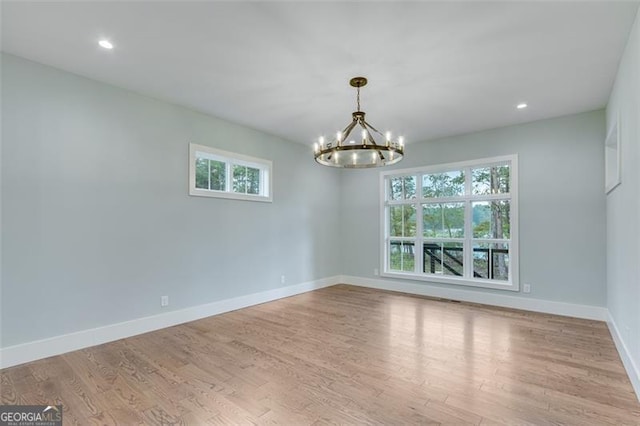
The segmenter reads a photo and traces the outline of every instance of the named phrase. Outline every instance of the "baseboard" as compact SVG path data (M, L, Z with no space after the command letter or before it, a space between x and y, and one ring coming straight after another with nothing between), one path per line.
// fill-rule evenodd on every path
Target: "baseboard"
M0 368L5 368L48 357L105 343L211 316L311 291L340 283L340 276L335 276L299 284L214 302L184 309L81 331L8 347L0 349Z
M341 283L353 285L470 302L574 317L606 321L609 320L608 311L602 307L573 304L487 293L454 288L435 287L424 284L407 283L388 280L343 275L336 276L224 300L175 311L72 333L0 349L0 369L48 357L109 342L227 312L307 292ZM626 356L625 366L630 372L635 368L628 354L624 355L621 347L625 350L618 333L616 343L624 362ZM634 387L638 391L638 376L636 372Z
M629 350L626 345L612 316L608 313L607 323L614 342L621 359L636 395L636 396L640 402L640 370L634 361Z
M353 276L341 276L341 282L353 285L420 295L497 306L579 318L606 321L608 312L606 308L595 306L574 304L491 293L487 293L456 288L435 287L427 284L403 282L381 279L375 279Z

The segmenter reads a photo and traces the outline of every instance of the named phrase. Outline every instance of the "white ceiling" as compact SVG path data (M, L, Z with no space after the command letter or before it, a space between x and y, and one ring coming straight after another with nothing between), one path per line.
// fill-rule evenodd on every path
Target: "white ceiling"
M3 51L215 115L301 143L311 144L317 136L332 134L346 125L355 106L355 91L347 83L352 76L363 75L370 80L362 92L362 108L372 126L404 134L409 143L605 107L638 4L634 2L374 2L23 2L2 2L2 47ZM97 41L105 36L116 46L111 52L98 47ZM515 110L515 104L525 101L531 106L524 110Z

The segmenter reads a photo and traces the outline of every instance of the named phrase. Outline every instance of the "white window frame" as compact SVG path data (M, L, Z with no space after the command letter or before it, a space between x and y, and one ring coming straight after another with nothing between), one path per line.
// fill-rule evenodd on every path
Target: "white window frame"
M222 198L251 201L272 202L273 198L272 183L272 161L235 153L214 148L207 146L189 143L189 195L194 196ZM196 188L196 161L199 157L226 163L226 169L225 190L216 190ZM232 191L232 171L234 165L245 166L260 170L260 188L258 194L237 193Z
M518 237L519 233L518 220L518 155L503 156L407 169L390 170L380 173L380 270L383 277L425 281L504 290L519 291L519 250ZM508 163L510 166L510 239L486 240L488 242L509 242L509 281L503 281L475 278L472 273L472 260L473 252L470 248L473 242L485 242L473 237L471 227L470 208L465 208L464 266L465 277L438 275L422 272L422 266L424 262L422 247L424 241L430 239L423 236L423 226L422 205L437 202L464 202L468 207L471 202L505 199L504 194L471 195L471 177L468 172L472 168L488 167ZM449 172L465 169L465 197L423 198L422 179L419 175ZM388 206L414 204L416 208L416 237L390 237L388 210ZM389 270L388 248L390 239L405 241L414 241L414 271L409 272L393 271ZM388 181L390 177L416 176L416 198L411 200L387 201Z

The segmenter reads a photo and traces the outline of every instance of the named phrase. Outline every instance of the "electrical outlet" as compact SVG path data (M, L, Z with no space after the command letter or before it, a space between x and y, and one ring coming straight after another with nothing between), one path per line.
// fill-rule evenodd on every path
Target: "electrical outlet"
M286 279L285 275L281 275L281 284L285 284L286 280Z
M169 305L169 296L161 296L161 307L165 307Z
M378 268L374 268L374 276L378 276L379 274L379 270Z
M529 284L523 284L523 292L526 293L530 293L531 291L531 285Z

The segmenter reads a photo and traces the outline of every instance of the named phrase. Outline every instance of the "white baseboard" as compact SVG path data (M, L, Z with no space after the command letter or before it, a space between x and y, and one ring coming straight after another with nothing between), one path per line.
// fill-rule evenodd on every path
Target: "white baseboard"
M609 313L608 315L607 324L618 352L637 397L640 402L640 370L634 361L628 348L625 343L613 318Z
M572 304L459 289L455 288L435 287L429 285L351 276L334 276L310 282L275 289L152 316L81 331L0 349L0 369L128 337L227 312L342 283L380 289L470 302L575 317L605 321L609 319L607 309L602 307ZM623 358L621 347L616 340L616 343ZM637 374L634 386L637 390Z
M5 368L40 359L113 341L207 317L295 295L330 286L340 283L340 276L334 276L318 280L228 299L184 309L81 331L8 347L0 349L0 368Z
M400 292L462 301L545 313L587 319L606 321L608 310L604 307L574 304L499 294L467 290L458 288L436 287L421 283L400 282L382 279L375 279L352 276L341 276L341 282L353 285Z

